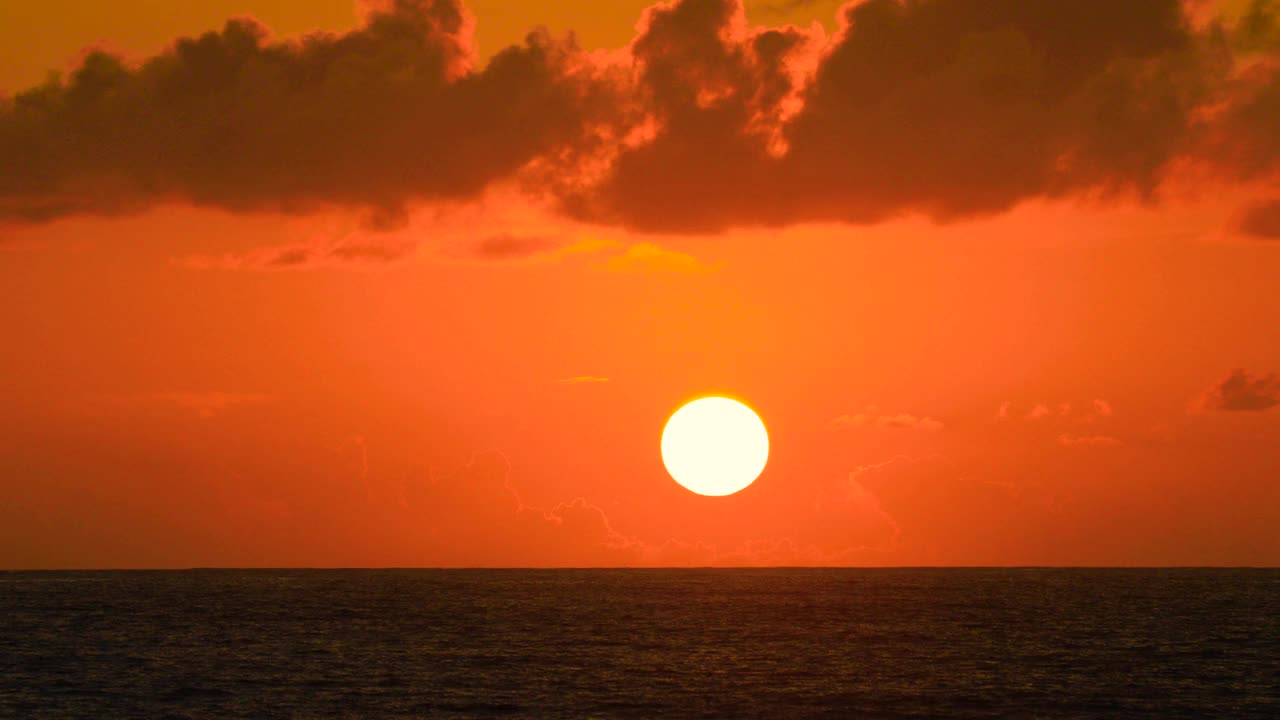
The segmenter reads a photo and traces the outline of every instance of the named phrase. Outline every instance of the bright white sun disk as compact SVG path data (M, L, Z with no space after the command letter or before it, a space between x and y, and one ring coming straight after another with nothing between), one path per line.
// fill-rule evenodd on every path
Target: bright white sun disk
M722 496L735 493L750 485L764 469L768 458L769 440L765 425L753 410L741 402L723 397L704 397L684 405L669 418L663 431L661 445L663 461L669 473L679 484L696 493L711 496Z

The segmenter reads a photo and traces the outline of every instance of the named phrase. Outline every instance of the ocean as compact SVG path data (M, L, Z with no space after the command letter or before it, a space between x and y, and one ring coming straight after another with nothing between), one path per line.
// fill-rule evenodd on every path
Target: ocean
M1280 718L1280 570L1214 569L623 569L615 570L223 570L0 573L0 718Z

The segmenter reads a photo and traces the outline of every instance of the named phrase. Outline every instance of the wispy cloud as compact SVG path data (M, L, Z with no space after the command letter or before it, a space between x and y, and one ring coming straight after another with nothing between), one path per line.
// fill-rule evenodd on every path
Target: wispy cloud
M1117 447L1125 444L1120 440L1111 436L1097 435L1075 435L1068 433L1063 433L1058 436L1057 441L1059 445L1069 448L1090 447Z
M1086 402L1071 402L1067 401L1055 402L1040 401L1019 404L1012 401L1003 401L996 412L996 419L1002 421L1020 420L1032 422L1065 421L1077 423L1094 423L1114 416L1114 408L1110 401L1100 398L1095 398Z
M216 255L193 255L178 259L177 264L192 270L218 270L283 271L308 270L329 267L350 267L364 265L382 265L402 260L410 256L416 248L416 242L395 238L379 239L356 239L333 243L319 242L290 244L257 248L245 252Z
M134 407L170 408L193 413L204 418L209 418L236 408L265 403L271 400L269 395L258 393L215 391L183 392L175 391L109 396L105 399L113 404Z
M572 385L595 384L607 383L612 380L606 377L583 375L558 379L554 382L558 384Z
M831 421L832 425L842 428L862 428L867 427L929 431L943 430L944 424L940 421L930 417L920 416L905 412L891 413L881 413L878 408L872 406L860 413L841 415Z

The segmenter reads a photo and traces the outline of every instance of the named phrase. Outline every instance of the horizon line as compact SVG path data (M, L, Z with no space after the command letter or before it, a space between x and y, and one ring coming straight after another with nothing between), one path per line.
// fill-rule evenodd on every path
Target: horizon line
M723 565L687 566L229 566L117 567L66 567L0 568L0 573L49 572L184 572L207 571L394 571L406 570L429 571L581 571L585 570L606 571L625 570L629 571L764 570L1048 570L1280 570L1280 565L1138 565L1098 564L1094 565L797 565Z

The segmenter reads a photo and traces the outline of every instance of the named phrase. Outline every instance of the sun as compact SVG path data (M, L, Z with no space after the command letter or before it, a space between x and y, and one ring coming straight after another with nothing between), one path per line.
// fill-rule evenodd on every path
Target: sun
M662 434L661 451L664 464L673 479L692 492L708 496L723 496L735 493L750 485L762 472L768 459L769 438L762 420L750 407L734 399L712 396L697 399L682 406L668 419Z

